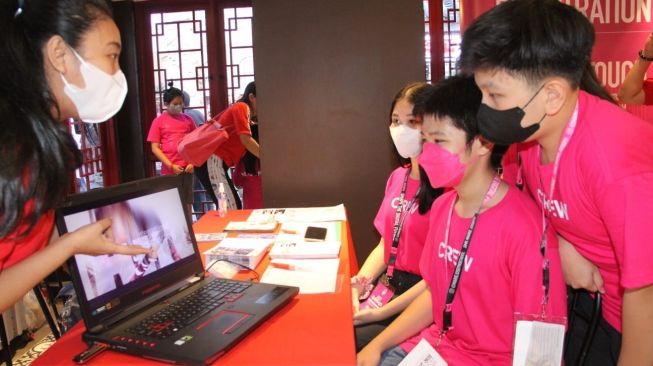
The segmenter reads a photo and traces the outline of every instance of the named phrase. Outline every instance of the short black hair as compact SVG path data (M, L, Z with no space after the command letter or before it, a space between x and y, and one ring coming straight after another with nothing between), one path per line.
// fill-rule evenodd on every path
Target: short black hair
M595 39L593 25L578 10L557 0L509 0L493 8L476 19L465 32L462 40L459 67L464 73L471 73L479 69L502 69L515 76L524 78L531 85L538 85L545 77L556 76L565 78L574 89L580 85L586 66L590 63L591 52Z
M419 95L419 99L415 102L414 113L418 117L431 116L438 118L449 117L456 128L465 131L467 143L471 142L479 133L476 115L481 101L482 95L473 78L469 76L459 75L447 78L441 81Z
M480 135L477 118L477 114L482 98L482 93L471 76L461 75L456 75L441 81L419 95L414 108L414 114L422 118L425 116L433 116L437 118L450 118L455 128L464 131L466 136L466 143L469 144ZM507 146L498 145L494 145L492 149L491 159L491 163L494 168L499 168L503 154L507 151Z
M164 91L163 94L163 100L166 105L170 103L171 101L177 97L181 97L183 98L184 96L183 92L179 89L175 87L171 86L174 84L171 82L168 83L169 88Z

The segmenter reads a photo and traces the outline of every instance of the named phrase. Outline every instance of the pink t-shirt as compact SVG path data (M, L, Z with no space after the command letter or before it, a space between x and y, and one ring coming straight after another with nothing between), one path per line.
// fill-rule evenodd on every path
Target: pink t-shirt
M395 268L401 270L415 274L419 274L419 262L428 228L428 214L422 216L418 211L418 202L414 202L404 221L399 241ZM393 237L393 231L395 216L404 179L409 168L399 167L392 172L387 182L384 198L374 220L374 225L383 238L384 244L384 262L388 264ZM409 177L406 190L405 201L403 206L404 214L410 201L414 198L420 185L420 181Z
M436 346L442 322L442 312L450 283L471 218L462 218L454 212L452 216L448 245L445 244L445 235L450 206L457 196L455 191L447 192L433 203L430 216L430 228L420 264L421 273L430 289L432 298L434 323L403 343L400 347L409 352L422 337L429 341L450 365L511 365L515 322L514 313L540 314L543 296L542 277L543 258L539 249L542 232L541 212L527 195L511 186L506 195L499 203L480 214L470 243L456 294L452 304L453 328L445 334L440 345ZM566 316L566 289L563 280L555 235L549 229L547 253L550 263L550 296L547 315Z
M196 128L195 124L190 117L182 113L176 116L173 116L165 112L153 120L147 138L147 142L159 142L163 153L172 163L180 166L185 167L188 163L182 159L177 150L177 144L184 136ZM164 165L161 170L162 175L172 174L172 171Z
M622 301L624 289L631 289L653 284L653 247L650 243L650 229L653 210L653 151L649 147L653 139L653 126L608 102L581 91L579 98L577 127L561 157L556 186L548 211L551 224L560 235L572 243L579 252L598 267L605 284L606 293L603 299L603 316L616 330L621 331ZM523 164L522 173L526 189L534 197L541 197L538 187L540 174L544 188L548 194L554 163L542 165L538 159L538 145L531 143L511 148L505 159L505 180L514 182L517 169L515 149L520 149Z

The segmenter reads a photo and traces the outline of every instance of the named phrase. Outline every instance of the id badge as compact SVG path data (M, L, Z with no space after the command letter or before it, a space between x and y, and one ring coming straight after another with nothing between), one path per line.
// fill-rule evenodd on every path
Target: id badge
M368 309L381 308L390 301L394 294L394 290L393 290L387 285L383 283L384 281L379 280L368 298L364 302L360 304L359 309Z
M530 366L534 365L543 366L557 366L562 364L562 357L564 342L566 319L565 317L550 317L544 318L540 315L515 313L515 333L513 353L513 366Z

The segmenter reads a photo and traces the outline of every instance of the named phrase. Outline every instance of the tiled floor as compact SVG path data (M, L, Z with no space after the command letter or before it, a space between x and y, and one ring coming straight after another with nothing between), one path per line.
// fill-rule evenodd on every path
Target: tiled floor
M53 340L51 331L47 324L45 324L34 333L34 339L25 346L17 351L13 358L13 366L26 366L30 364L33 359L46 350L49 345L48 341ZM0 365L5 366L6 364L3 360Z

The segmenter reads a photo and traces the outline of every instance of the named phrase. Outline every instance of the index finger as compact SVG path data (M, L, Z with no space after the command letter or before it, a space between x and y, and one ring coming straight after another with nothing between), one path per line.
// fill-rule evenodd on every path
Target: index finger
M143 247L139 245L115 245L115 248L114 253L117 254L132 255L147 254L150 252L150 248Z

